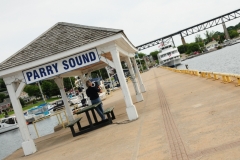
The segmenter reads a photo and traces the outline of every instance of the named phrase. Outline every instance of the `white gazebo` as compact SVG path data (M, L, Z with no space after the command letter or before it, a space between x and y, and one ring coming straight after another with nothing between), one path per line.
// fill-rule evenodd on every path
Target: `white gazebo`
M67 99L63 84L63 77L79 76L84 83L92 71L100 69L109 66L115 68L119 79L126 106L126 110L129 120L134 120L138 118L138 113L132 101L120 61L125 61L127 64L132 77L137 101L142 101L143 99L142 92L146 91L144 86L134 57L137 50L128 39L122 30L86 26L61 22L55 25L34 40L22 49L10 57L0 64L0 75L4 80L18 121L19 127L23 140L22 147L25 155L29 155L33 153L37 150L34 142L31 137L23 114L22 107L19 101L20 95L26 85L46 79L54 79L60 90L62 98L64 102L66 111L69 121L75 120L74 119L72 112L67 102ZM136 76L138 80L135 79Z

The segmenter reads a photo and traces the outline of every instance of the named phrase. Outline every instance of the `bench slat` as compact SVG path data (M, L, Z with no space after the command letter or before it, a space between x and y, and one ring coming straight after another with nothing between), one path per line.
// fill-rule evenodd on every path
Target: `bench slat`
M106 114L112 111L113 111L114 107L110 107L112 108L108 108L104 110L104 114Z
M78 118L73 121L67 125L65 126L68 127L73 126L73 125L78 122L83 118L81 117L79 118Z

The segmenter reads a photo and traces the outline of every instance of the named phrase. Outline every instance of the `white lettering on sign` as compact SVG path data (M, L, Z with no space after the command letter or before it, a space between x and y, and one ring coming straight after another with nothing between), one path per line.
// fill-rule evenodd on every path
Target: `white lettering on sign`
M79 53L75 55L65 58L58 60L54 62L51 62L47 64L30 69L23 71L23 74L25 78L26 83L28 84L32 83L51 77L79 68L96 63L100 61L99 56L96 49L91 49L91 50Z

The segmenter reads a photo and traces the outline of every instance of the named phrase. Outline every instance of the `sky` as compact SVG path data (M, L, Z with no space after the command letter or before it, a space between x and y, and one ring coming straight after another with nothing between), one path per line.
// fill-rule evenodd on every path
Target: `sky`
M140 0L87 0L28 0L0 0L0 63L15 53L58 22L65 22L91 26L104 27L108 28L123 29L129 40L136 46L143 44L180 30L232 11L238 9L239 9L239 0L203 0L199 1L195 0ZM181 45L181 41L180 36L173 36L176 46ZM226 23L227 26L235 25L240 22L240 18ZM157 46L144 50L142 52L147 54L158 49ZM219 31L223 32L222 25L209 29L210 31ZM195 35L184 38L187 43L193 42ZM199 34L204 38L203 31Z

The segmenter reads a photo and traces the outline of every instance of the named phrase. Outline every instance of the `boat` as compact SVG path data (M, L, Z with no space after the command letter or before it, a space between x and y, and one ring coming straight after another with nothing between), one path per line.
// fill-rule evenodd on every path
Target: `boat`
M180 64L181 64L180 52L179 54L178 49L171 44L165 44L167 45L162 45L158 48L160 49L158 54L157 56L159 61L159 65L170 67L174 67Z
M36 106L30 109L26 112L24 114L27 124L29 124L37 120L46 116L52 115L51 114L50 110L51 111L53 108L55 106L47 103L43 103L45 104L42 104L38 106Z
M9 131L16 129L20 128L19 127L15 116L9 116L11 117L4 118L0 120L0 133L8 132Z

